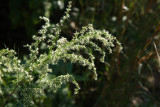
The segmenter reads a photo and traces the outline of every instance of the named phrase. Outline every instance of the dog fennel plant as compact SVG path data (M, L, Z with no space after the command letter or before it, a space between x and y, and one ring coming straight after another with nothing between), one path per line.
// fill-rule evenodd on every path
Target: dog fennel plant
M39 17L46 22L39 31L38 36L34 35L33 38L34 42L30 45L26 45L29 49L30 53L28 57L25 59L25 63L22 63L22 61L16 57L16 53L14 50L4 49L0 50L0 103L3 106L8 104L6 103L12 103L12 100L19 102L24 105L34 105L33 97L37 98L41 96L45 96L44 90L49 89L55 92L59 88L60 88L62 84L66 84L68 82L72 82L75 86L74 93L77 94L80 87L71 74L62 75L48 79L53 71L49 65L56 65L59 60L68 61L72 63L77 63L83 66L87 66L88 69L93 72L94 79L97 80L97 75L95 66L94 62L95 56L93 55L93 51L98 51L101 56L99 61L104 62L105 55L105 51L99 46L94 41L99 41L105 47L109 50L109 53L112 53L112 47L114 47L114 40L121 48L120 44L115 37L111 35L106 31L97 30L93 28L92 24L82 28L81 32L75 32L73 38L70 42L64 37L60 37L61 28L66 20L70 17L69 13L71 10L71 1L69 4L64 15L58 24L54 25L50 23L50 20L46 17ZM47 47L48 52L40 53L40 44L46 43ZM80 50L84 52L89 58L85 58L80 52Z

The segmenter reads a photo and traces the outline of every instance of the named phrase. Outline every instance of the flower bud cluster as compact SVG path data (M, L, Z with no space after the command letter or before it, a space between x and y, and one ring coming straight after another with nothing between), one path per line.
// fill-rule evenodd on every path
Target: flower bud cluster
M97 51L99 53L101 57L99 58L101 62L104 62L105 60L106 51L102 48L102 46L106 48L109 52L110 53L112 53L112 49L114 46L114 42L116 42L121 48L121 45L116 38L104 30L98 30L94 29L92 23L85 27L82 27L82 30L79 32L75 32L74 34L74 38L70 41L66 41L68 40L64 37L59 38L60 36L61 28L66 20L69 18L69 13L71 10L71 3L70 1L68 7L66 10L65 14L62 18L59 23L54 26L51 25L49 18L43 17L39 17L45 21L45 23L39 31L39 36L34 35L33 38L34 42L30 45L26 45L29 49L30 53L28 58L24 59L25 63L22 64L22 61L18 59L15 55L16 55L15 51L13 50L6 49L0 50L0 86L1 86L7 83L6 82L4 78L8 77L12 77L14 79L8 80L10 79L6 80L13 85L23 86L19 89L22 89L22 94L24 93L25 98L24 102L27 98L32 99L32 96L33 97L37 96L37 93L44 95L44 90L48 88L49 87L54 92L56 92L58 88L60 88L62 84L67 84L65 83L69 82L73 83L76 87L75 90L75 94L77 94L80 88L73 75L70 74L62 75L48 79L48 76L53 72L54 72L52 68L50 68L50 65L56 65L60 60L69 61L72 63L76 63L82 66L86 66L89 70L93 72L93 76L96 81L97 79L97 75L95 63L95 58L94 51ZM49 51L45 53L40 53L40 45L44 43L48 44L46 46L46 47ZM0 93L1 93L5 90L0 89ZM52 34L50 30L51 28L54 32ZM82 50L84 54L85 52L86 57L82 54ZM98 44L100 41L101 45ZM22 87L25 86L25 88Z

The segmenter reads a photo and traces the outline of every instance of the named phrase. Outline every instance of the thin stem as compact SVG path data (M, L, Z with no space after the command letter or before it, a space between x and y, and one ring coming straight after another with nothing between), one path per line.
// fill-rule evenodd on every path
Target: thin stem
M15 87L13 91L11 93L6 100L5 102L4 100L4 104L3 102L2 107L4 107L5 103L7 103L7 102L12 95L16 90L18 86L22 80L15 86Z

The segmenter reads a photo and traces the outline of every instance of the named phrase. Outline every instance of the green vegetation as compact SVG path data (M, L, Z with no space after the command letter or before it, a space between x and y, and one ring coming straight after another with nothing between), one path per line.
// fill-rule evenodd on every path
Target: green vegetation
M53 106L58 107L124 107L160 107L160 79L159 67L160 61L159 57L160 23L160 0L73 0L72 10L70 13L70 5L65 12L68 0L29 0L25 1L21 0L8 0L9 12L10 13L6 15L11 26L4 28L6 32L0 35L8 34L12 34L12 36L7 36L6 40L1 40L0 63L1 78L0 83L0 101L1 105L11 106L23 106L26 104L30 106L51 107ZM120 51L119 40L122 44L124 50ZM27 43L32 45L26 45L28 48L21 46ZM40 15L45 17L40 17L42 21L38 20ZM32 39L31 34L36 34ZM12 49L4 49L4 47L8 47ZM68 19L69 11L71 17ZM71 94L74 92L78 92L78 94ZM65 13L64 17L60 17ZM97 81L92 80L97 78ZM115 42L118 42L117 46Z
M0 51L0 68L1 76L0 74L1 86L0 90L1 94L1 102L2 106L7 105L8 100L14 99L8 104L16 105L23 104L21 105L32 106L36 103L36 100L40 97L45 97L45 90L50 90L55 93L57 89L61 87L61 85L67 82L72 82L76 86L74 94L77 94L80 88L78 84L75 80L73 75L69 74L56 76L51 73L54 72L50 66L56 65L62 59L64 62L69 61L72 63L77 63L83 66L87 66L89 70L93 71L94 75L93 78L97 81L97 76L96 69L94 61L95 58L92 51L98 51L101 56L99 61L104 62L105 54L104 50L97 45L94 41L98 41L112 53L111 47L114 47L114 40L121 48L120 44L115 37L111 36L107 31L95 30L91 24L85 27L82 27L82 31L74 33L74 37L70 42L64 37L60 38L61 28L64 24L65 20L69 18L69 13L71 10L71 1L66 10L65 14L60 21L54 28L47 17L39 17L45 21L45 23L39 31L38 33L40 36L33 35L34 42L30 45L26 45L29 49L30 53L28 57L24 61L26 62L22 64L20 60L16 57L16 53L14 50L4 49ZM45 49L46 51L40 53L40 47L42 43L46 45ZM84 51L84 52L87 57L83 56L80 51ZM9 96L5 99L5 94Z

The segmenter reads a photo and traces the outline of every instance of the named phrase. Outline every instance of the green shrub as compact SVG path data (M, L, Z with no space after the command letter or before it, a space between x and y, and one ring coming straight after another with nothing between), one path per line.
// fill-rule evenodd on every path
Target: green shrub
M97 81L97 76L95 64L94 62L95 58L93 51L97 51L101 56L99 61L104 62L105 54L105 50L100 47L95 41L99 42L112 54L112 47L114 47L114 40L121 48L120 44L115 37L111 35L106 31L97 30L93 28L92 23L85 27L82 27L81 31L75 33L73 38L70 42L64 37L60 37L61 29L65 21L69 18L69 13L71 10L71 1L69 4L66 10L65 14L62 18L59 23L54 26L47 17L39 17L46 22L39 31L38 35L34 35L33 38L34 42L30 45L26 45L29 49L30 53L28 57L24 58L22 61L16 56L16 52L14 50L4 49L0 50L0 99L0 103L2 106L7 105L25 105L30 106L34 106L37 98L45 96L45 90L51 90L55 93L59 87L60 88L62 84L66 84L66 83L70 82L74 84L76 88L75 87L74 93L77 94L80 88L73 75L69 74L56 76L52 75L53 70L50 66L55 65L61 60L65 61L63 62L69 61L72 63L77 63L85 67L86 66L89 70L93 72L93 78ZM85 52L85 56L80 52L81 51Z

